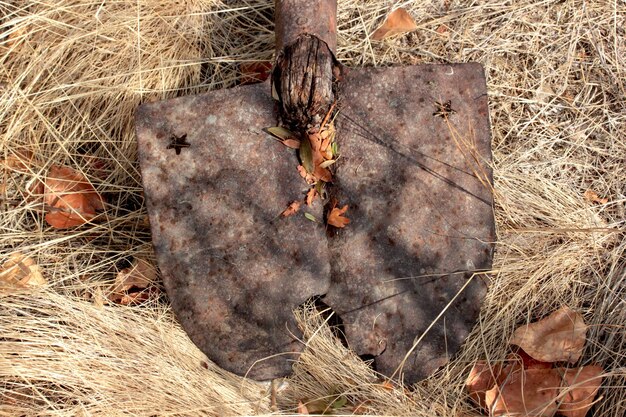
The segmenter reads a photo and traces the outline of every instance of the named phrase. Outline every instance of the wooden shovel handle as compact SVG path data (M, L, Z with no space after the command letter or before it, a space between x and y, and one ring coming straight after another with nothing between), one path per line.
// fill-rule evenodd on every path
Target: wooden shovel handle
M337 0L276 0L275 5L275 24L276 44L277 52L282 51L284 47L294 43L300 35L305 34L314 35L325 42L334 54L336 51L336 24Z

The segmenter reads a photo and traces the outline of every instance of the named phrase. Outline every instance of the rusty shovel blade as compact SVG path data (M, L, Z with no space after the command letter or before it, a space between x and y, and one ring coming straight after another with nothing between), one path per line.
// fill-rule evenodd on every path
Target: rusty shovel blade
M490 138L486 89L483 69L478 63L347 70L340 84L339 115L336 122L340 156L335 175L334 193L349 209L350 225L328 235L320 206L314 206L285 219L279 215L292 201L303 199L308 187L296 170L298 163L295 152L270 138L262 129L278 124L269 84L257 84L142 105L137 112L137 130L141 170L157 259L176 315L196 345L224 369L259 380L286 376L303 345L292 311L312 297L320 295L342 320L347 343L359 355L373 355L377 371L415 383L445 363L459 348L475 324L487 286L479 273L490 268L494 238Z

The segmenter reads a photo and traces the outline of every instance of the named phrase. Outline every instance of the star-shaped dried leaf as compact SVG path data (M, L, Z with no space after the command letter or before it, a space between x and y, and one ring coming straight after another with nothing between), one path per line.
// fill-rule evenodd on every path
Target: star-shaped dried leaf
M519 346L533 358L539 361L546 362L567 361L574 364L580 357L585 344L587 327L580 314L565 306L554 312L547 317L537 322L517 328L510 343Z
M349 219L343 216L348 209L348 205L344 205L341 209L334 207L333 208L328 216L328 224L340 228L344 228L350 221Z

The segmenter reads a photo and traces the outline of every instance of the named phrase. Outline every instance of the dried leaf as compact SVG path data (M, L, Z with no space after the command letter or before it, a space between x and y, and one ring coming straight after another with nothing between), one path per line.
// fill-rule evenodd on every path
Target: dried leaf
M0 268L0 282L20 286L40 286L48 284L43 276L39 267L33 259L19 252L15 252L10 255L9 256L7 261L5 261Z
M314 170L315 168L313 158L313 153L311 143L308 137L302 139L299 150L299 156L303 166L309 174L314 174Z
M332 182L333 178L332 179L332 175L328 169L320 166L321 164L320 165L316 165L314 173L314 176L319 180L326 182Z
M438 26L436 30L437 33L442 35L447 33L449 31L448 27L444 24L442 24Z
M297 139L297 137L294 133L287 129L281 126L277 126L273 127L265 128L264 130L268 133L282 141L289 139Z
M407 33L416 30L417 26L414 20L406 10L402 8L400 8L391 12L383 24L372 34L371 39L376 40L381 40L397 34Z
M48 211L44 219L52 226L56 228L66 228L81 225L95 217L96 211L104 209L104 204L102 198L87 180L83 174L69 167L52 165L45 181L44 202Z
M281 214L282 217L287 217L292 215L299 211L300 208L302 203L301 201L293 201Z
M155 267L147 261L139 258L135 258L131 266L123 269L117 274L115 282L108 297L110 301L121 305L139 304L149 299L151 294L157 290L146 290L157 278L157 272Z
M114 292L121 292L130 290L131 288L144 289L157 279L157 272L154 266L147 261L139 258L135 258L131 266L123 269L117 274L114 288Z
M297 413L300 414L305 415L309 415L309 412L307 406L301 401L299 401L298 404L297 409Z
M388 380L385 380L381 385L381 387L387 391L392 391L394 390L394 386L392 382Z
M491 365L486 361L477 361L474 365L465 383L465 386L473 400L482 407L486 407L485 398L485 393L496 385L497 381L502 369L501 364L495 364Z
M585 344L587 327L580 314L566 306L554 312L547 317L537 322L517 328L510 343L519 346L533 358L539 361L546 362L566 361L573 363L579 359Z
M492 417L503 416L525 416L532 417L536 416L547 417L554 416L557 410L557 400L561 378L555 369L530 369L528 370L518 370L509 374L505 381L502 385L497 385L485 392L485 403Z
M307 206L311 206L313 202L318 195L318 193L315 187L312 188L308 190L306 197L306 202Z
M348 205L344 205L341 209L334 207L333 208L328 216L328 224L332 225L332 226L340 228L344 228L350 221L347 217L343 217L344 213L348 210Z
M300 141L296 139L287 139L283 141L282 140L282 144L290 148L295 149L299 149L300 147Z
M265 81L269 77L271 70L272 66L271 62L267 61L261 61L259 62L251 62L241 63L239 67L241 74L241 85L251 84Z
M322 168L327 168L332 165L337 161L333 159L329 159L331 160L327 160L321 163L320 166Z
M331 406L326 399L316 399L306 402L307 412L310 414L319 415L323 415L332 413Z
M0 161L0 166L22 173L27 173L32 170L32 166L36 159L32 151L26 150L17 150L11 155L10 155L5 159Z
M313 215L311 213L305 212L304 215L307 219L314 222L319 223L319 220Z
M590 189L589 189L585 191L584 196L585 200L591 203L603 204L607 204L609 199L605 198L600 198L598 194L594 191Z
M602 376L603 371L602 367L595 365L591 365L578 368L567 369L558 367L558 371L564 375L561 390L564 395L562 401L559 405L558 412L566 417L585 417L592 404L602 382Z
M299 165L297 169L298 169L299 174L304 178L307 183L308 184L312 184L316 183L316 179L312 174L308 173L306 169L301 165Z
M326 159L323 152L321 151L322 143L321 135L316 132L308 133L307 137L302 141L300 151L300 157L305 167L309 173L313 174L316 180L321 180L325 182L332 182L332 175L328 169L322 165ZM311 165L310 170L307 165L309 162Z
M553 363L540 361L533 358L529 355L521 348L516 352L516 357L514 357L514 360L521 361L522 365L524 369L548 369L553 367Z

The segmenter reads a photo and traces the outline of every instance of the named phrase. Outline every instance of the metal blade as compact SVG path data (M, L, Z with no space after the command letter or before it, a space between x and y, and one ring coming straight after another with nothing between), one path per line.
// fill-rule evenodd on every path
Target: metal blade
M338 119L338 131L341 159L338 164L336 195L341 205L348 204L351 223L329 240L332 284L324 300L343 320L347 342L358 354L375 356L376 369L384 375L403 374L405 382L412 383L429 375L455 353L475 324L486 289L484 279L472 273L490 268L495 231L492 204L492 182L490 136L486 87L482 67L476 64L353 69L342 82L342 104Z
M140 106L137 118L140 163L157 259L176 315L195 344L220 366L230 371L256 379L269 379L289 374L292 362L303 346L297 339L301 335L295 323L293 310L309 298L327 292L330 279L326 240L323 228L300 214L282 219L279 214L291 201L303 199L307 186L296 170L298 163L293 151L273 140L260 129L277 125L268 85L252 85ZM184 136L188 146L177 155L173 142ZM316 216L321 218L321 207Z

